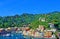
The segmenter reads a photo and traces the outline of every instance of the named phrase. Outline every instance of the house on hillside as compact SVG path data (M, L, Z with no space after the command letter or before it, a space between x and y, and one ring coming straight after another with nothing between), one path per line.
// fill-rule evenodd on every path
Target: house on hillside
M38 25L40 26L37 28L37 31L43 32L45 29L46 28L42 25Z
M53 23L49 23L49 27L51 28L55 28Z
M39 21L45 22L47 20L45 18L41 18L40 16Z

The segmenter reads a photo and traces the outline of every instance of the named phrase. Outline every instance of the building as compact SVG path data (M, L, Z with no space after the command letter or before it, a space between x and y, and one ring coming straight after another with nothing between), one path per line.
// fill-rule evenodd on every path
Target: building
M41 25L40 24L38 30L39 28L41 32L43 32L45 28L45 27Z
M53 33L52 38L56 38L55 33L54 35Z
M41 18L40 16L39 21L45 22L47 20L45 18Z
M0 32L2 32L3 28L0 28Z
M34 34L35 37L40 37L40 33L39 32L35 32L35 36Z
M44 37L47 38L51 38L52 36L52 32L50 31L45 31L44 33Z
M57 35L59 39L60 39L60 32L58 32Z
M55 28L53 23L49 23L49 27L51 28Z

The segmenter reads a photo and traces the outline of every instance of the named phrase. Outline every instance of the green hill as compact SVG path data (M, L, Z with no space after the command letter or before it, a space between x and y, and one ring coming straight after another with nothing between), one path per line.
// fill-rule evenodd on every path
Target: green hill
M29 26L30 28L36 29L39 25L43 25L47 28L49 28L49 27L48 23L52 23L57 24L57 27L59 30L60 26L60 12L54 11L55 12L51 12L47 14L29 14L25 13L21 15L17 15L17 14L14 16L9 16L1 17L0 15L0 27L2 28L11 27L15 27L15 26L19 27L23 27L23 25ZM29 25L29 24L30 24L31 25Z

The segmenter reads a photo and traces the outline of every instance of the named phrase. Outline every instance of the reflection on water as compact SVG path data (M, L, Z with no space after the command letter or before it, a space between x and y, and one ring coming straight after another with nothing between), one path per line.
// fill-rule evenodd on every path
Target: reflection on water
M57 39L55 38L45 38L41 37L43 38L31 37L27 36L27 37L24 38L27 39Z
M24 39L23 35L18 33L17 34L15 33L13 34L8 35L10 36L0 36L0 39Z
M13 34L8 35L10 36L0 36L0 39L56 39L54 38L36 38L29 36L23 36L23 35L19 33L15 34L17 33L13 33Z

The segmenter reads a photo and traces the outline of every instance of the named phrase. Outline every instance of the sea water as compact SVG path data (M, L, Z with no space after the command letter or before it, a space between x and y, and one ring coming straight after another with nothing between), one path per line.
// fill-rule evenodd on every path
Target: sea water
M0 39L24 39L23 35L18 33L17 34L15 33L13 34L8 35L10 36L0 36Z
M0 36L0 39L56 39L54 38L36 38L28 36L24 37L21 33L12 33L8 36Z

